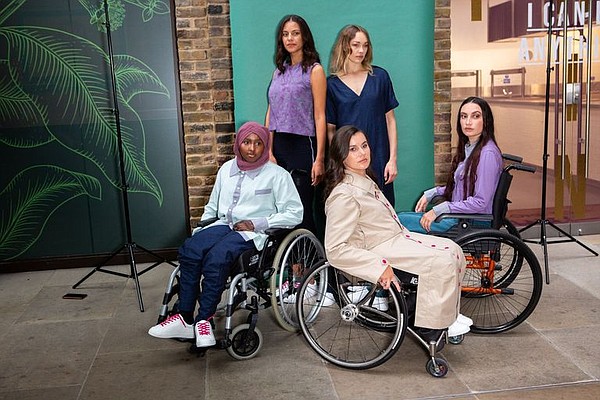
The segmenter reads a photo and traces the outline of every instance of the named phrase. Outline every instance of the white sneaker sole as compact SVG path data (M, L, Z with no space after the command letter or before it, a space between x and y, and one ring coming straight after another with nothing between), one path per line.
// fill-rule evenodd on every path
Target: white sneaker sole
M463 335L469 332L470 330L469 326L463 324L457 321L456 320L448 329L448 336L451 337Z

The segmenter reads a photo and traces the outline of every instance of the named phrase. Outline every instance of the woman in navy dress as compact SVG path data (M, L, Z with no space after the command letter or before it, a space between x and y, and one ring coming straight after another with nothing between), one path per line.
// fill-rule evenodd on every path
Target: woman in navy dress
M382 68L372 65L373 54L368 33L364 28L356 25L348 25L340 31L333 49L330 68L331 75L327 80L327 93L326 112L329 141L337 128L346 125L353 125L366 134L372 151L372 168L379 186L387 199L393 206L395 201L393 182L397 175L397 131L394 110L399 104L395 96L391 80L387 72Z

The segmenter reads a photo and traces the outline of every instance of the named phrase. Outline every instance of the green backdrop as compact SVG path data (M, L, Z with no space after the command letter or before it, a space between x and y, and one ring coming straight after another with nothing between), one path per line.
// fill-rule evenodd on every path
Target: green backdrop
M287 14L297 14L305 18L311 29L323 64L328 71L329 56L337 34L344 25L352 23L360 25L368 30L373 45L374 64L383 67L390 73L400 106L395 110L398 127L398 161L399 175L395 182L396 207L398 211L411 209L423 190L432 186L434 181L433 168L433 60L434 0L409 1L405 0L356 1L338 0L273 1L269 0L230 0L231 14L233 72L236 126L251 119L263 123L267 106L267 90L274 67L275 34L278 22Z

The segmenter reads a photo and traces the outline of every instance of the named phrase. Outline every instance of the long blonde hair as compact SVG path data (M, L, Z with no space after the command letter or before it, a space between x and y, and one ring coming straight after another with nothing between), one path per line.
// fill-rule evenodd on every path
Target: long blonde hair
M346 25L339 33L332 51L330 66L330 74L333 75L338 76L347 74L346 65L347 58L351 53L350 43L355 37L358 32L362 32L367 38L369 44L362 66L371 74L373 73L372 62L373 56L372 45L369 34L363 27L356 25Z

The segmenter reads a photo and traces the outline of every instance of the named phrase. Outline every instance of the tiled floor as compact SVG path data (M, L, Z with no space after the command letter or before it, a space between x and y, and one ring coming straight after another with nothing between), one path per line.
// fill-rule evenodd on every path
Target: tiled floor
M600 399L600 285L600 261L575 243L549 244L551 279L534 314L516 329L499 335L468 335L460 346L447 345L444 354L450 365L450 371L444 379L433 378L425 370L426 354L408 337L396 355L381 367L365 371L350 371L326 364L306 345L302 336L286 332L278 327L267 310L260 313L259 324L265 338L265 345L255 359L235 362L225 351L210 351L200 358L188 353L186 344L152 338L145 333L155 323L165 284L172 267L163 264L140 277L146 311L139 312L133 281L97 272L76 291L89 294L84 300L63 300L62 295L91 268L34 272L0 275L0 399L205 399L287 399L298 396L307 399L414 399L437 398L476 399ZM600 235L580 237L585 242L600 251ZM542 246L530 244L539 256Z

